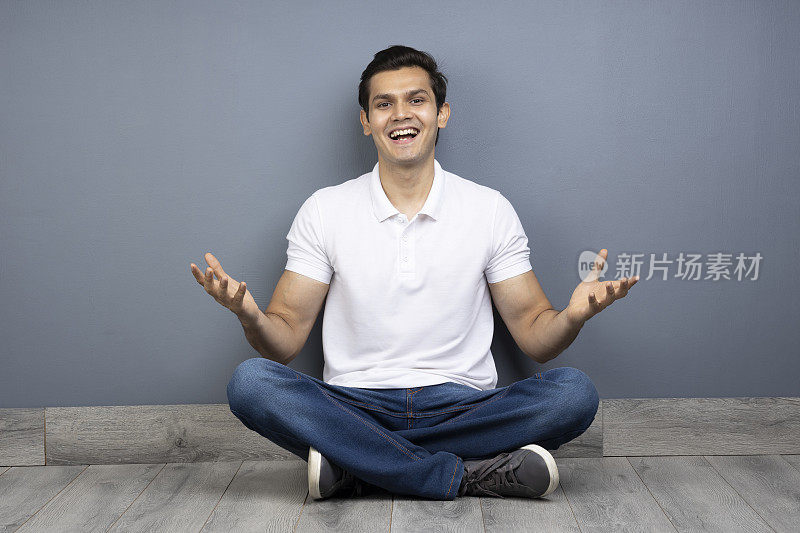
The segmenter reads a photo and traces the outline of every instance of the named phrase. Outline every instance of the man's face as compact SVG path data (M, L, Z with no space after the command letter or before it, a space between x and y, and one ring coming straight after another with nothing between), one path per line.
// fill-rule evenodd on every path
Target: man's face
M412 164L426 161L433 152L438 128L444 128L449 117L450 109L448 103L444 103L437 114L435 98L428 73L420 67L415 66L377 73L370 79L369 114L368 122L365 111L361 109L361 121L365 135L372 135L380 158L398 164ZM415 129L413 134L393 139L390 135L394 130Z

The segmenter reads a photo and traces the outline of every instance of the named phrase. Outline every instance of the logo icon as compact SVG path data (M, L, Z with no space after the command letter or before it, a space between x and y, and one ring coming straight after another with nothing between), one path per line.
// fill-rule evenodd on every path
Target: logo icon
M582 251L578 259L578 268L579 276L582 281L593 281L602 277L608 269L608 260L604 261L601 269L597 272L597 276L595 278L592 269L595 265L596 260L602 260L596 251Z

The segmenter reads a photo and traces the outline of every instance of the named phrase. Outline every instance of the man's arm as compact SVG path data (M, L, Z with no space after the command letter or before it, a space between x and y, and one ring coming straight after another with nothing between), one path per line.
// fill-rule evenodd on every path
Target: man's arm
M555 310L547 298L534 273L532 270L497 283L490 283L489 285L494 303L519 348L527 355L539 363L544 363L554 358L566 349L575 339L583 324L574 323L567 319L566 313Z
M329 289L329 284L289 270L284 270L266 310L262 313L244 281L239 282L228 275L217 258L209 252L204 255L209 266L204 273L193 263L189 264L191 271L197 282L219 303L231 311L239 318L249 343L261 356L285 365L292 361L303 347L320 311Z
M329 285L289 270L284 270L268 306L264 312L259 311L254 315L245 315L239 316L248 341L258 353L264 357L286 365L297 356L305 344L329 290Z
M247 340L254 349L263 357L286 365L296 356L298 343L295 337L295 333L291 325L280 316L273 313L266 313L259 310L254 316L243 315L239 317Z
M573 323L568 320L564 311L557 311L553 309L549 309L540 313L531 326L529 332L529 344L533 345L532 351L528 353L530 357L542 363L546 362L556 357L562 352L575 340L583 325Z
M534 360L543 363L554 358L568 347L574 340L586 321L618 300L626 296L630 288L638 282L639 276L615 280L601 281L597 277L603 268L608 253L607 249L602 249L593 262L590 271L572 293L569 304L560 312L555 310L547 299L532 270L500 282L489 285L495 305L520 349Z

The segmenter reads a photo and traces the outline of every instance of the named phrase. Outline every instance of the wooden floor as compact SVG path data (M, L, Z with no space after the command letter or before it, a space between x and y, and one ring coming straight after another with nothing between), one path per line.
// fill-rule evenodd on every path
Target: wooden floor
M386 493L318 501L308 498L306 463L300 460L56 466L0 467L0 531L167 531L171 532L226 531L504 531L626 531L800 531L800 455L732 455L724 456L690 456L557 458L561 481L559 488L546 499L514 499L463 497L450 501L425 500Z

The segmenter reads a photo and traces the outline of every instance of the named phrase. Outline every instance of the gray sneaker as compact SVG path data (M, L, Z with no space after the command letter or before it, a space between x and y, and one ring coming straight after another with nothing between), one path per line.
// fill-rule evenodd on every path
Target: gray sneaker
M506 496L536 498L547 496L555 490L559 483L559 475L554 458L546 449L535 444L530 444L511 452L504 452L493 458L464 461L464 472L458 494L460 496L468 495L475 496L494 496L502 498Z
M337 493L344 495L362 495L363 487L362 481L343 469L329 461L313 447L309 447L308 464L308 475L309 495L316 500L325 499Z

